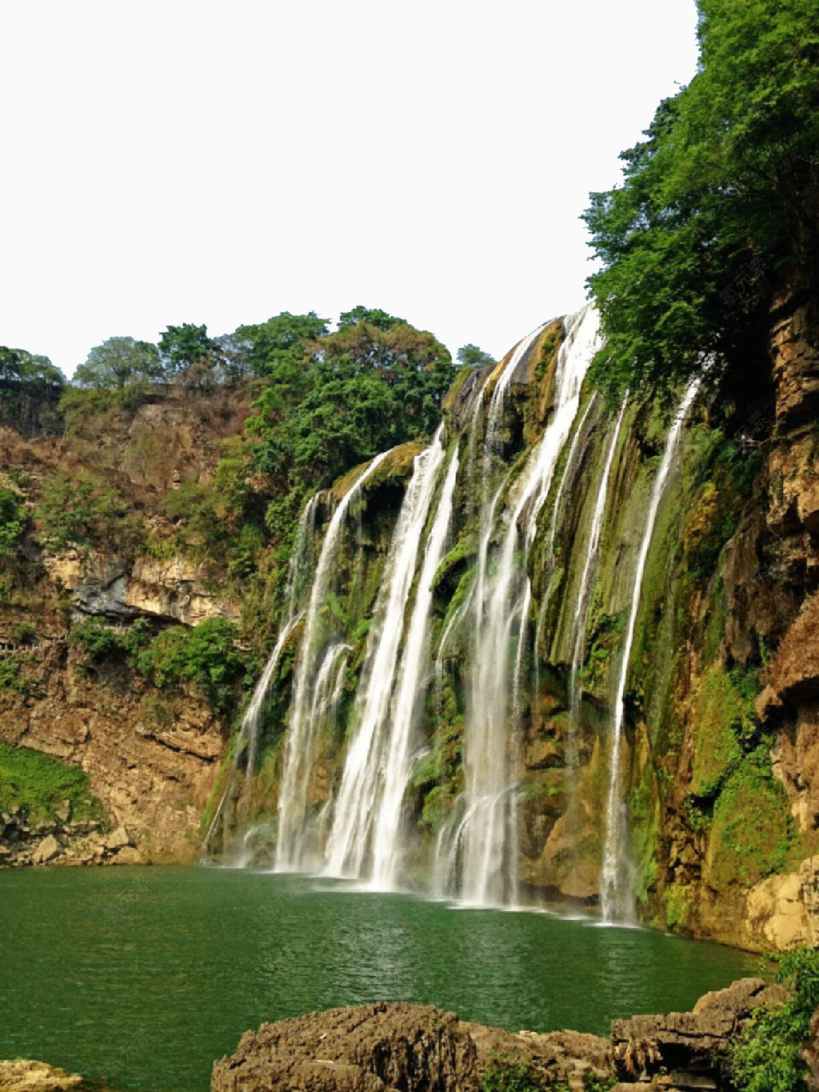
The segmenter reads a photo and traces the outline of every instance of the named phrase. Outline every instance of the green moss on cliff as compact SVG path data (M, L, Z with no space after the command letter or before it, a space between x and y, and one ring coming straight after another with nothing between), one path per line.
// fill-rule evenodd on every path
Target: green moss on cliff
M696 797L712 797L717 793L723 782L740 763L743 757L739 739L752 727L751 714L748 704L721 663L717 662L706 673L700 685L694 709L694 723L693 738L694 753L690 791Z
M83 771L36 750L0 743L0 810L6 811L16 806L24 810L30 823L54 822L57 812L68 800L71 819L104 821L104 812L99 802L91 792L88 776Z
M784 868L793 842L792 823L782 785L773 779L767 747L761 746L746 757L728 779L715 803L706 862L709 884L719 890L737 882L749 886Z

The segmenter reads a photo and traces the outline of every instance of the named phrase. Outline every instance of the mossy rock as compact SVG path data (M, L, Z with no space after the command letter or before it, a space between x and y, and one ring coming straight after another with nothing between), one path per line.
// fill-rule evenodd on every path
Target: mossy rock
M693 746L694 752L690 790L694 797L710 797L715 795L723 781L742 761L742 750L737 737L753 725L750 711L746 700L734 685L730 676L721 663L717 662L706 673L700 682L694 707Z
M54 821L60 808L68 801L72 819L105 821L105 813L98 799L91 793L88 775L83 771L37 750L0 743L0 812L17 806L25 811L30 822Z
M747 756L726 782L715 804L705 865L706 880L715 890L723 890L733 882L750 887L769 875L781 871L787 862L792 841L791 820L783 787L771 776L770 761L763 747Z

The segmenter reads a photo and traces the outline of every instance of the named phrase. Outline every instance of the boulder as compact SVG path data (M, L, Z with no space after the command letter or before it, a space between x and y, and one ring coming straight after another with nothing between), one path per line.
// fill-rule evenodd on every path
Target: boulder
M454 1013L445 1013L433 1007L403 1003L383 1003L332 1010L269 1024L244 1034L234 1055L214 1062L210 1092L336 1092L389 1092L395 1088L407 1092L477 1092L479 1085L477 1050L473 1040Z
M731 1039L744 1027L754 1010L760 1006L782 1004L789 995L783 987L766 985L763 979L746 978L737 981L725 989L711 992L700 998L691 1012L636 1016L628 1020L617 1020L612 1023L613 1054L618 1075L625 1080L652 1080L658 1087L679 1088L719 1088L719 1063L725 1058Z
M42 1062L18 1059L13 1061L0 1061L0 1092L64 1092L71 1089L81 1089L83 1081L81 1077L69 1074L63 1070L51 1067Z
M32 859L34 864L43 864L49 862L61 853L62 849L61 845L53 835L49 834L40 841L33 852Z

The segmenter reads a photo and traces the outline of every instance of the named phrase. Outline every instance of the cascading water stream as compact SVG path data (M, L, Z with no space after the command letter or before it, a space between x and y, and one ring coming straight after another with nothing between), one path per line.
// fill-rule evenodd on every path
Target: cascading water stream
M236 749L229 777L203 842L205 849L210 847L212 837L222 817L225 803L231 793L241 759L245 758L244 779L239 806L239 812L247 808L256 771L262 716L266 697L287 641L304 613L298 606L302 574L309 568L315 534L316 511L322 495L319 491L308 500L301 514L289 563L285 596L288 607L287 618L278 635L276 642L257 683L241 722Z
M454 448L426 547L411 618L399 667L398 680L391 707L391 733L386 746L387 762L380 802L374 821L372 882L382 888L393 889L399 885L404 846L402 838L402 808L412 772L413 746L419 707L424 696L429 657L429 625L433 599L433 580L444 555L452 517L454 494L458 471L458 450Z
M526 572L526 551L535 537L538 515L547 496L559 456L577 413L582 382L598 344L599 321L595 309L588 307L566 320L566 336L559 352L554 381L554 412L545 432L528 459L503 513L504 527L500 550L493 552L494 568L490 575L490 544L504 482L493 494L485 485L473 610L473 640L464 743L465 791L440 839L436 873L442 890L478 904L501 904L515 901L517 888L517 842L515 789L517 688L522 678L522 649L531 593ZM502 398L497 403L493 391L487 427L488 441L499 433ZM524 558L515 560L519 544L519 522L524 519ZM522 352L516 353L508 367L519 363L540 331L534 332ZM514 638L519 642L513 659L508 651Z
M408 721L397 726L394 699L407 605L415 574L416 564L440 469L445 457L441 424L430 447L417 456L391 542L382 585L375 604L364 664L356 697L353 734L349 744L325 855L324 874L362 878L369 853L381 853L380 868L388 870L387 860L397 851L394 845L377 847L382 838L395 839L398 826L395 816L390 818L390 829L380 829L378 820L384 820L384 807L392 807L401 781L400 797L405 786L403 753L394 731L410 731L413 709L400 711L402 716L409 714ZM417 691L422 645L405 686L412 691L412 702ZM388 803L384 795L388 785L392 795ZM377 879L389 882L384 874Z
M305 828L308 786L313 754L313 745L319 721L331 708L321 704L321 699L328 697L326 664L335 665L343 647L326 639L321 633L320 610L329 589L342 539L342 533L347 513L352 502L389 452L384 452L375 457L338 504L325 533L306 612L305 631L298 655L279 795L279 825L274 867L279 871L298 871L308 865L305 856L307 832Z
M622 813L620 766L621 741L625 710L624 703L629 663L641 593L643 576L660 505L687 413L700 388L703 376L697 376L688 384L667 436L663 457L654 482L636 566L630 607L623 645L622 657L615 699L609 765L609 782L607 799L604 850L600 884L600 900L604 921L634 921L633 895L628 879L625 819Z
M589 537L574 612L572 655L569 683L569 723L567 741L567 764L572 773L576 770L578 759L577 735L579 726L581 691L579 684L579 675L585 652L587 619L593 583L592 577L596 567L603 521L606 509L609 479L618 443L628 395L626 394L622 402L610 443L598 489Z

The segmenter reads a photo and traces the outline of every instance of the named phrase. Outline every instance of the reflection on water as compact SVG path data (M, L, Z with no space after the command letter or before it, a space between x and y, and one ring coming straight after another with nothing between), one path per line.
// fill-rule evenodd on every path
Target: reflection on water
M122 1092L207 1092L212 1059L234 1050L242 1031L262 1023L319 1009L384 999L426 1002L457 1012L465 1019L518 1029L547 1030L563 1027L606 1033L611 1018L645 1012L688 1008L700 994L756 969L756 959L731 950L643 930L599 928L596 919L545 912L506 912L460 908L407 895L387 895L299 877L207 868L130 868L125 869L5 871L0 878L0 1056L27 1055L88 1073L107 1075Z

